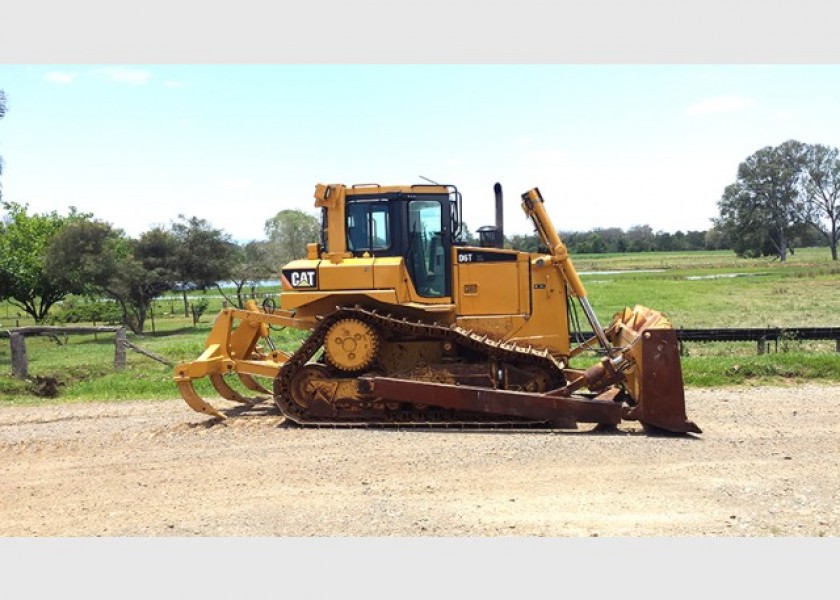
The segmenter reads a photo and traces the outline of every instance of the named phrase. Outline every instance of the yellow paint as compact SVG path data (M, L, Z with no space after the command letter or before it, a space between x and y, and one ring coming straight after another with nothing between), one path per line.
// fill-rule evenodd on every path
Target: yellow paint
M347 290L374 289L374 258L346 258L341 263L335 264L328 261L321 261L318 270L319 290Z

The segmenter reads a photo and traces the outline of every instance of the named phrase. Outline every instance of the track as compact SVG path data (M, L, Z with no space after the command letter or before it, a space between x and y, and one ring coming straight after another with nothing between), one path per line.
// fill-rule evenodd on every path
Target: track
M293 378L315 355L322 346L327 332L332 325L342 319L353 318L368 324L380 331L385 331L391 336L448 341L482 356L484 362L536 365L558 379L562 379L565 365L546 350L500 342L455 326L450 327L400 318L358 307L340 307L336 312L322 320L303 344L282 367L274 383L274 401L286 417L299 424L333 427L482 427L549 427L551 422L509 418L500 419L491 415L461 412L429 406L400 406L379 410L376 418L369 414L361 415L336 408L335 418L330 418L308 413L293 400L290 392Z

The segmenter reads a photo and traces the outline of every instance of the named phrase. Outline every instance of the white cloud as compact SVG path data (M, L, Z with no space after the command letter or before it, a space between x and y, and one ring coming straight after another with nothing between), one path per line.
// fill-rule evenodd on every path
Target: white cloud
M67 84L72 83L75 79L77 75L75 72L70 72L50 71L43 76L45 80L51 83L63 84Z
M697 115L736 111L745 109L756 104L753 99L741 96L720 96L708 98L694 104L686 109L685 113L689 115Z
M138 69L133 69L122 67L111 67L98 70L98 71L109 78L113 81L119 83L124 83L132 85L146 85L152 76L149 71Z

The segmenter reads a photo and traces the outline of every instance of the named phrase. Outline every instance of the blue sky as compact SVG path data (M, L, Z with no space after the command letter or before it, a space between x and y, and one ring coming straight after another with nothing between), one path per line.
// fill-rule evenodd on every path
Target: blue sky
M0 153L5 163L2 179L4 199L29 205L31 212L66 211L71 204L135 235L156 224L167 224L181 214L205 218L240 241L263 238L263 223L281 209L298 208L314 213L312 195L316 183L424 183L420 176L455 185L464 193L464 217L472 230L493 222L493 183L501 182L506 196L505 223L508 234L532 232L517 199L534 185L541 189L556 228L568 230L647 224L659 231L709 229L723 188L734 180L738 164L757 149L791 139L840 147L840 65L331 65L0 65L0 88L6 92L9 112L0 123Z

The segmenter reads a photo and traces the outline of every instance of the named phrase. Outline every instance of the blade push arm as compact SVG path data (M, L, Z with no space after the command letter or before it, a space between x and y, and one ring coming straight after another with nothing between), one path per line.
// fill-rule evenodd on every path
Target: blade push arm
M545 209L543 199L537 187L522 194L522 208L533 223L543 243L547 247L552 259L552 263L559 268L572 293L576 296L597 338L606 351L612 356L613 350L587 298L586 291L568 253L567 248L560 238Z

